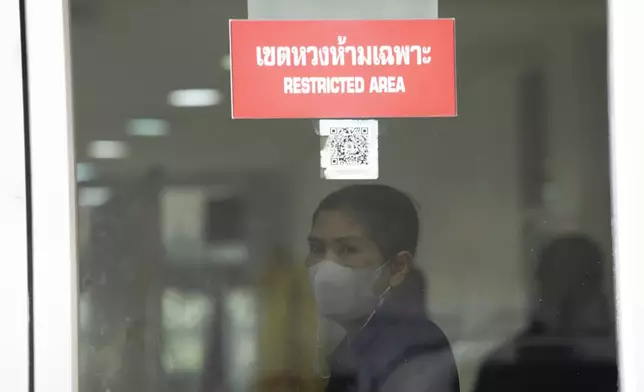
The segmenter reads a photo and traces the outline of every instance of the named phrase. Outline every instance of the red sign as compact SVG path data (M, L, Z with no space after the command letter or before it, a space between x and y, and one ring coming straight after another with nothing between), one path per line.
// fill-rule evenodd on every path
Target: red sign
M338 118L439 117L456 116L455 35L453 19L412 20L281 21L230 20L232 107L232 117L249 119L274 118Z

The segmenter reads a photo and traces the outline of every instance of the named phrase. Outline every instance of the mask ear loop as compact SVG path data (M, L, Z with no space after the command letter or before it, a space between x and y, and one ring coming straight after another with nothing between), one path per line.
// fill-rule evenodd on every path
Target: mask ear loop
M324 353L324 345L322 341L322 328L321 324L322 324L321 320L318 318L317 326L316 339L316 351L315 355L316 355L314 366L314 371L320 378L325 379L330 379L330 371L323 372L321 364Z
M375 315L377 311L383 303L386 295L390 290L392 286L388 286L379 297L378 300L378 304L376 307L371 313L363 325L361 326L360 330L364 329L371 320Z
M378 296L378 302L376 307L371 313L365 322L361 327L360 330L364 329L374 316L382 304L383 304L385 297L391 289L391 285L388 285L386 289ZM389 264L389 261L387 261L376 270L380 273L381 273L384 268Z

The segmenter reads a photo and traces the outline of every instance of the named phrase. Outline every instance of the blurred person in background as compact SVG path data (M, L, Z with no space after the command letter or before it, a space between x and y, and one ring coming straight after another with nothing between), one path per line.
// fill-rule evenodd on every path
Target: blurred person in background
M316 337L316 319L315 306L308 283L306 267L300 262L294 262L294 256L285 248L277 245L268 250L257 279L252 286L256 289L258 321L257 361L250 377L252 381L248 390L255 392L322 392L326 382L315 374L313 366L317 352L315 343ZM224 348L227 337L222 328L213 328L211 332L210 343L207 353L208 362L203 370L201 392L227 392L236 390L229 384L230 374L226 374Z
M310 280L318 312L322 318L340 326L344 331L344 338L327 358L328 372L319 375L328 379L326 392L459 392L458 374L449 342L439 327L426 317L424 281L421 273L413 267L419 233L419 220L417 210L409 197L394 188L382 185L353 185L340 189L323 199L314 213L309 238L310 253L307 259Z
M260 314L259 323L259 355L256 386L253 390L259 392L321 392L324 387L324 381L315 375L312 365L317 354L315 343L316 314L314 302L308 285L306 268L301 263L294 262L291 253L282 248L274 249L269 257L257 284Z
M485 361L480 370L475 392L529 391L534 392L613 392L618 390L618 373L616 361L613 319L603 289L604 275L603 257L597 244L586 236L578 234L569 234L555 239L546 246L540 255L536 271L537 296L532 319L526 331L502 347Z

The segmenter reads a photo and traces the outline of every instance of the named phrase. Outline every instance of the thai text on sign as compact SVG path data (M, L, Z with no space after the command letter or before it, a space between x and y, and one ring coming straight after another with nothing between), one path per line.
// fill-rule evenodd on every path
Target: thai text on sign
M352 118L452 116L456 114L454 42L454 21L450 19L433 19L429 20L333 21L230 21L231 44L232 112L234 118Z

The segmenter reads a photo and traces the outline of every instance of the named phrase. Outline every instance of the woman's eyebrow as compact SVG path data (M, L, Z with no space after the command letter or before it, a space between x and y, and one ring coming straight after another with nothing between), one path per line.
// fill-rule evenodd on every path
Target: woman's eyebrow
M349 236L335 237L327 239L323 239L318 237L313 236L309 236L307 239L308 242L318 242L333 241L338 242L356 240L362 240L364 237L356 235L351 235Z
M334 241L340 241L338 242L357 240L361 240L365 237L354 235L356 236L348 236L338 237L331 239Z

